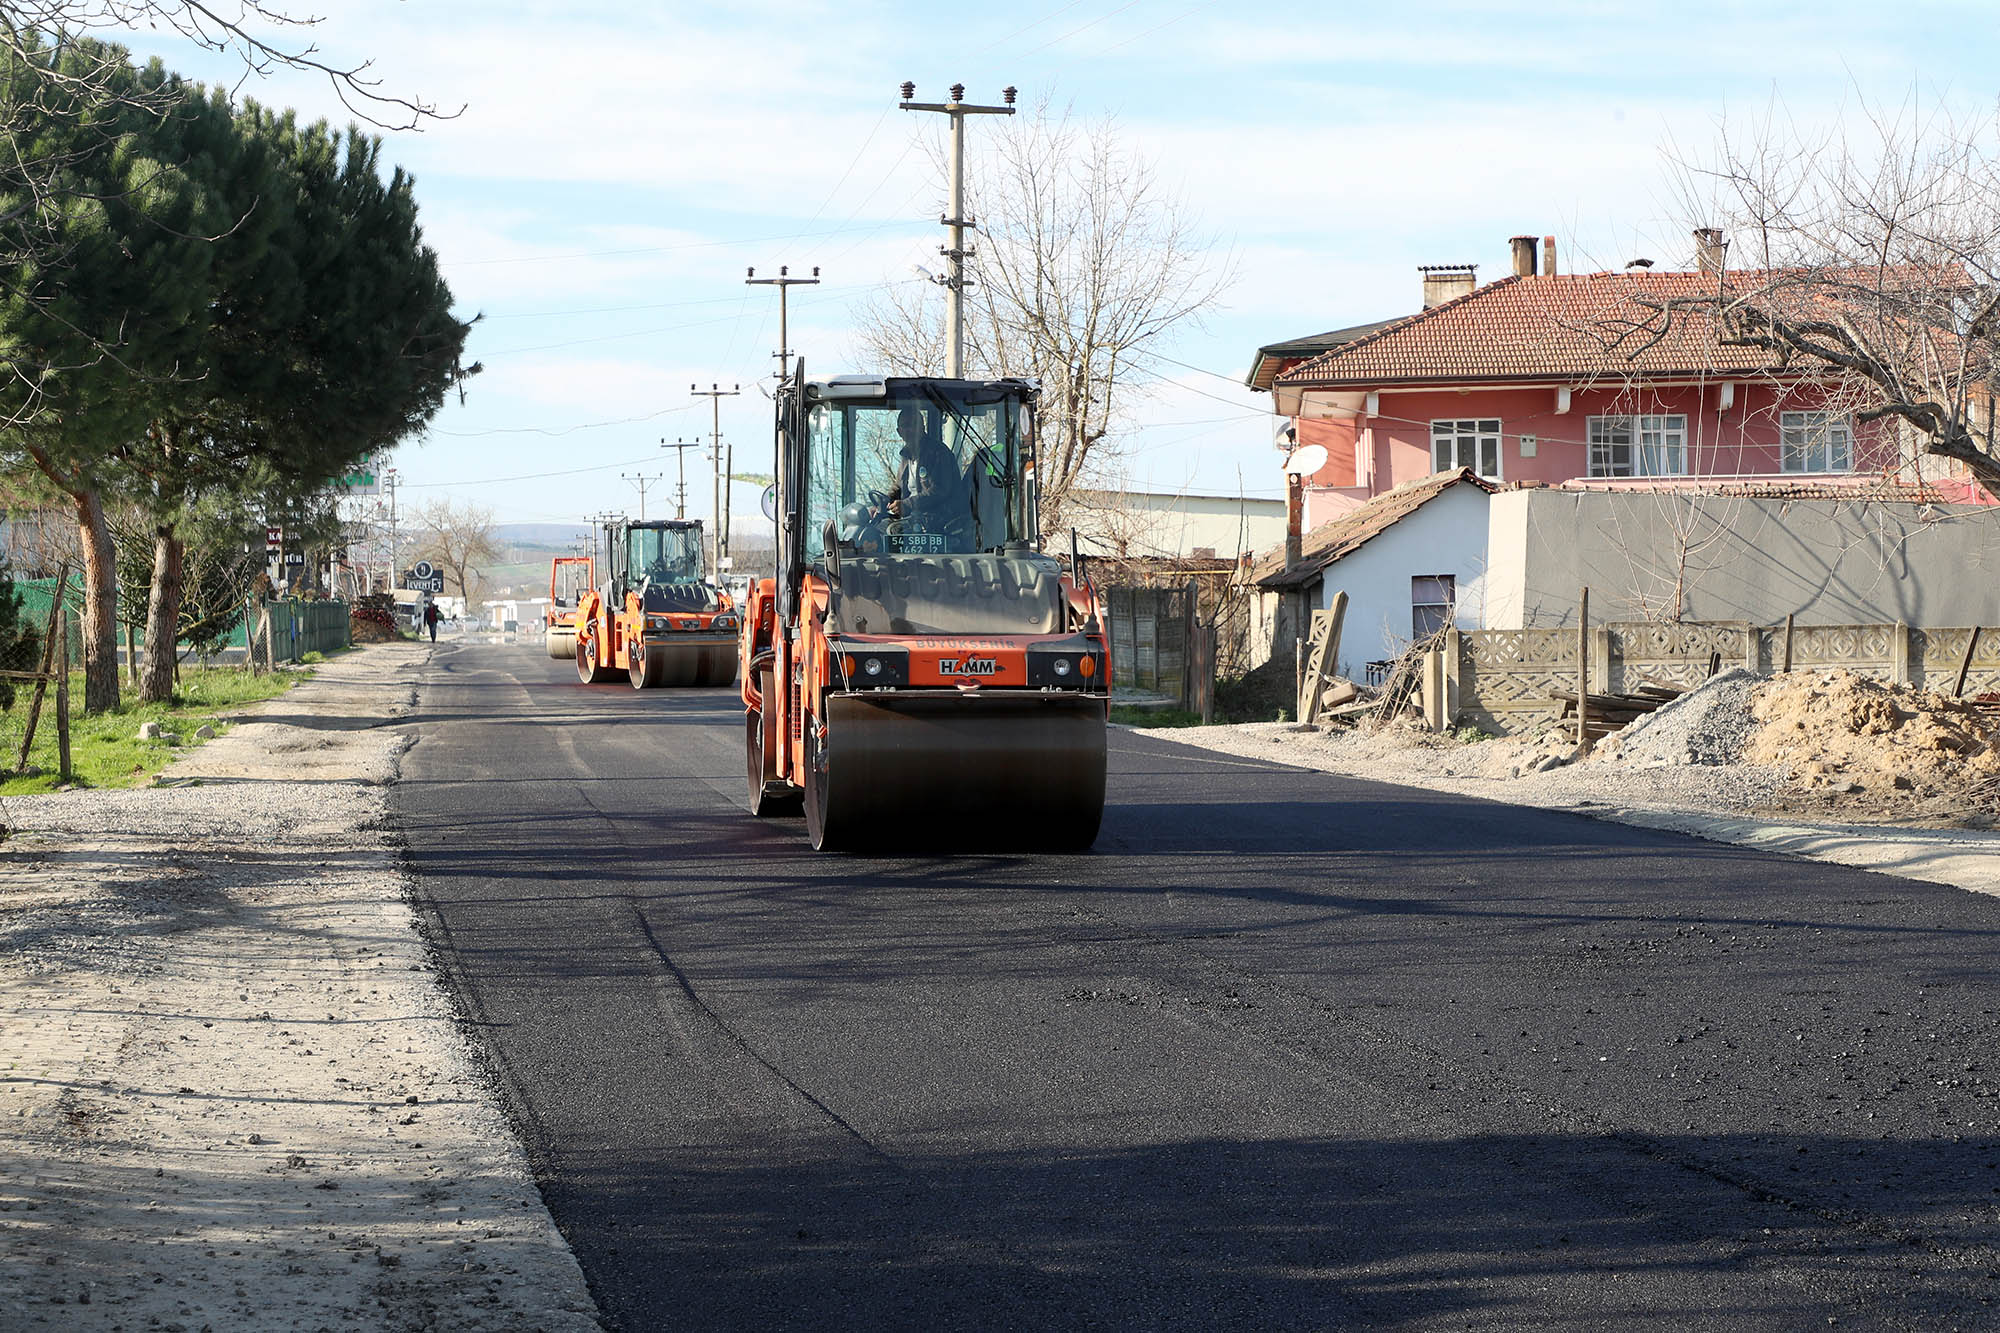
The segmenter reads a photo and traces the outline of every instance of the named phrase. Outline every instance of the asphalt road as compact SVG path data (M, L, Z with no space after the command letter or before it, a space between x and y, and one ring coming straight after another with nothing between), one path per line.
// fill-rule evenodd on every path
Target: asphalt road
M1662 833L1233 759L1129 732L1115 734L1105 828L1092 855L858 859L812 854L798 820L756 821L743 812L741 711L733 690L586 689L535 648L442 648L413 720L417 740L392 796L446 969L493 1060L553 1211L615 1328L732 1329L1946 1328L1991 1326L2000 1285L2000 997L1994 981L2000 902L1958 890L1782 859Z

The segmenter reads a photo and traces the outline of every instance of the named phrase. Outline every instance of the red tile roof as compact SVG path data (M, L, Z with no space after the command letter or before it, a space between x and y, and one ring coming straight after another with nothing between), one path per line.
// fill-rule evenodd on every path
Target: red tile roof
M1259 559L1251 574L1258 586L1272 589L1298 586L1317 576L1323 569L1350 554L1458 482L1466 482L1489 493L1499 489L1467 468L1438 473L1397 487L1317 527L1303 537L1301 561L1287 570L1283 546Z
M1277 384L1288 388L1355 387L1390 384L1643 375L1649 377L1767 373L1779 367L1778 358L1757 348L1723 345L1708 310L1698 307L1662 312L1645 304L1715 295L1718 283L1712 273L1646 271L1615 273L1510 276L1336 347L1278 375ZM1756 288L1771 275L1734 271L1725 275L1734 289Z

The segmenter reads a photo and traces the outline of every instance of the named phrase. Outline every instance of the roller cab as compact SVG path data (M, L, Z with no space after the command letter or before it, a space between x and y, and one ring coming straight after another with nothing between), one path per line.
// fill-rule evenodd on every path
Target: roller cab
M580 599L574 651L578 677L585 684L625 679L635 690L670 685L728 685L736 678L738 613L732 600L704 575L702 529L700 522L676 520L630 522L618 520L604 525L601 547L606 554L607 579Z
M1096 835L1103 809L1109 676L1106 639L1093 592L1038 547L1031 472L1035 388L1027 382L844 377L809 383L801 375L778 395L779 573L751 590L742 637L749 804L760 815L802 810L814 848L896 851L1087 847Z
M589 556L560 556L551 561L550 604L545 621L545 647L550 658L565 660L574 658L582 598L593 586L595 560Z

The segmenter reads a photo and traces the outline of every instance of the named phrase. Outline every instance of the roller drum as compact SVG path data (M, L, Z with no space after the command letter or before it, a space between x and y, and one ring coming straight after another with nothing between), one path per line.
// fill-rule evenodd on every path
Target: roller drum
M548 656L552 659L567 660L574 658L576 649L576 634L573 628L550 628L545 635L545 645Z
M806 807L813 845L824 850L914 851L919 850L1080 850L1092 844L1101 822L1105 790L1106 731L1103 701L1088 696L985 694L836 694L826 700L826 745L809 744Z
M735 680L739 648L733 637L726 640L678 642L672 639L651 639L646 642L647 657L658 661L659 678L657 683L668 686L713 686L730 684Z

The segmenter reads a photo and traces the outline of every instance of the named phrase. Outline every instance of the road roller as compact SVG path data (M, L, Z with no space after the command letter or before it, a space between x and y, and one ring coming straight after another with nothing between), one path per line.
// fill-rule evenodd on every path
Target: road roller
M1086 579L1041 550L1032 473L1037 388L1031 382L851 376L808 382L801 367L776 396L776 575L752 585L741 634L749 807L758 816L803 812L810 843L817 850L881 851L1087 848L1097 836L1104 803L1110 674L1102 607Z
M626 679L635 690L661 686L728 685L737 677L739 614L732 600L704 575L702 524L685 520L630 521L618 518L603 525L600 543L605 578L582 595L577 610L574 656L579 682L594 684Z
M570 659L574 658L581 599L594 583L594 558L589 556L560 556L552 559L550 585L550 603L545 622L545 647L551 659Z

